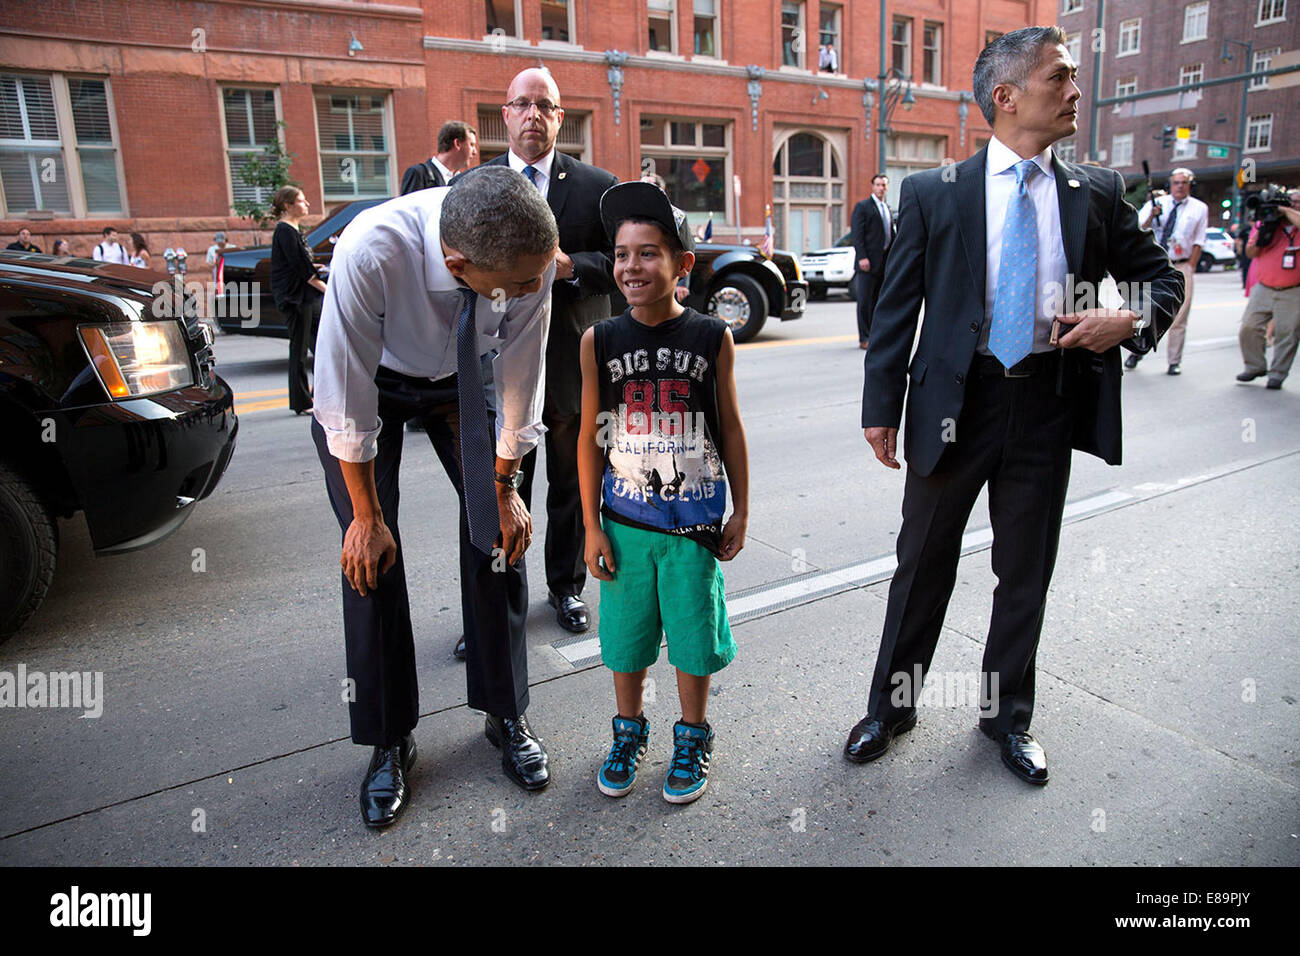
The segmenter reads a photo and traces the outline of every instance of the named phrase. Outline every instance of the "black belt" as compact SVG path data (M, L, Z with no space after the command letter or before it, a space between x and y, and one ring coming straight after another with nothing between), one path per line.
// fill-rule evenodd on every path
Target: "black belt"
M1027 378L1033 376L1048 374L1056 375L1059 367L1059 352L1055 350L1049 352L1033 353L1008 369L995 356L976 353L971 369L971 373L985 376L998 376L1008 378Z

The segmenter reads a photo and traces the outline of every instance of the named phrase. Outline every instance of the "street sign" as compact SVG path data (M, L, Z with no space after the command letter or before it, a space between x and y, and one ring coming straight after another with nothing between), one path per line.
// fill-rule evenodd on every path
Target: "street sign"
M1207 158L1216 159L1226 159L1229 155L1229 151L1228 147L1210 146L1206 150L1206 154Z

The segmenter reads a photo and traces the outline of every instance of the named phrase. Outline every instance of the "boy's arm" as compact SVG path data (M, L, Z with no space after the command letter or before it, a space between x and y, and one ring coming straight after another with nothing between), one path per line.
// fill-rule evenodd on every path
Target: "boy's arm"
M599 580L612 580L615 569L612 548L601 527L600 510L604 457L600 442L602 433L607 437L607 429L601 428L599 385L595 356L594 327L584 331L580 345L580 359L582 379L582 406L581 423L577 446L578 477L586 539L584 559L590 573Z
M717 361L717 393L722 445L721 454L732 497L732 515L723 528L720 549L720 560L731 560L744 547L749 507L749 468L746 437L739 411L738 398L734 375L734 344L729 328L724 333Z

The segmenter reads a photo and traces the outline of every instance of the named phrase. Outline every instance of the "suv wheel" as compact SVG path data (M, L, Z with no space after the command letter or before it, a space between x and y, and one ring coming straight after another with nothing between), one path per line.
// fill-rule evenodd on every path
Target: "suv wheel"
M1197 263L1195 271L1199 273L1207 273L1211 271L1216 261L1213 257L1202 254Z
M0 463L0 643L12 636L41 604L53 579L57 550L57 532L53 519L30 485L6 464Z
M756 280L744 275L723 276L720 283L708 296L706 312L725 321L730 328L735 342L741 343L751 340L759 333L767 318L768 304L766 294Z

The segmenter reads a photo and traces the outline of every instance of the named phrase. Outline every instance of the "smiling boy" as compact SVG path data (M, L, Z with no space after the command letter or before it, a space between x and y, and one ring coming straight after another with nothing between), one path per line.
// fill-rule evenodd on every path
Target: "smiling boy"
M667 635L669 660L676 669L682 717L674 726L674 756L662 791L667 802L694 802L706 789L715 735L705 717L711 675L730 663L736 652L727 617L719 560L731 560L744 546L748 508L748 461L734 378L734 344L726 323L681 306L673 293L679 279L692 269L694 243L685 217L654 183L634 182L612 186L601 199L601 217L614 244L614 278L630 306L623 314L586 330L582 339L583 410L579 449L579 475L586 533L585 560L591 574L601 581L600 642L603 662L613 671L618 714L613 719L614 743L597 779L600 791L615 798L628 794L648 745L649 725L641 709L646 669L657 660L662 635ZM728 481L732 489L733 513L724 525Z

